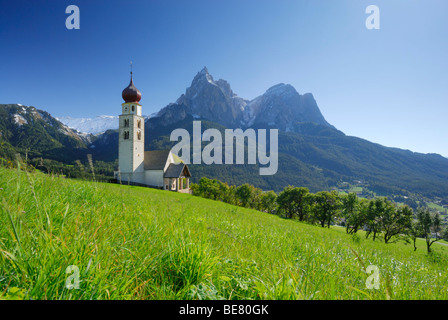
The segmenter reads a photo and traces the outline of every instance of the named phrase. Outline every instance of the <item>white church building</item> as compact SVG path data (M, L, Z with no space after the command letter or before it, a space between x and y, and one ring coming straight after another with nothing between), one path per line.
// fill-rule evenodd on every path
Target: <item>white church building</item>
M168 150L144 151L144 137L145 123L142 114L142 107L139 103L141 99L141 92L134 86L131 71L131 77L130 84L123 90L122 95L124 102L122 105L122 113L119 117L119 140L118 171L115 172L115 179L121 183L128 184L145 186L187 193L190 193L189 182L191 175L188 167L179 157Z

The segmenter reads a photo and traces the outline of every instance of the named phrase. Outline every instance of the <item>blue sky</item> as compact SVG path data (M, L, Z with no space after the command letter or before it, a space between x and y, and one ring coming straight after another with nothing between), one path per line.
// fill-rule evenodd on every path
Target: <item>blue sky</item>
M144 96L141 101L145 114L151 114L178 98L190 84L196 73L206 66L214 78L227 80L237 94L247 99L255 98L271 86L281 82L293 85L299 93L312 92L326 120L344 132L385 145L426 153L438 153L448 157L448 16L448 0L340 0L336 1L296 0L202 0L126 1L0 0L0 103L19 103L43 109L55 116L90 117L103 114L116 115L121 111L121 91L129 83L129 60L134 62L134 82ZM381 30L367 30L365 9L372 3L380 8ZM65 8L72 3L80 8L80 30L67 30Z

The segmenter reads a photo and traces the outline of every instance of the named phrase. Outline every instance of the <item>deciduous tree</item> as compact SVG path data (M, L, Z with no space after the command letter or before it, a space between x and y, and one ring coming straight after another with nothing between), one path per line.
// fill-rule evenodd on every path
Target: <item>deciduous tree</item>
M272 214L276 207L276 202L277 196L275 192L273 191L269 191L264 193L261 195L260 207L261 205L261 210Z
M361 211L362 207L356 193L349 193L348 195L341 198L341 204L342 212L341 210L342 215L345 219L346 232L349 234L355 234L364 222L364 211Z
M385 243L389 243L392 238L406 233L407 230L411 227L411 223L413 218L413 210L409 207L405 205L397 208L391 202L387 201L383 212L380 218L381 224L381 228L384 233L384 239Z
M376 237L381 231L381 218L384 212L388 206L388 201L385 197L381 197L370 201L366 211L366 224L367 228L366 239L373 233L373 240L375 241Z
M335 191L330 192L322 191L315 194L311 197L311 210L314 218L320 223L321 227L325 227L326 223L329 229L331 223L337 215L337 210L339 209L340 203L338 195Z
M435 242L440 240L439 233L441 229L441 220L440 216L438 212L431 213L428 208L419 207L417 211L417 218L421 226L424 238L425 238L428 253L432 252L431 251L431 245ZM435 234L435 238L433 241L431 235L433 231Z
M279 211L283 212L287 218L291 218L297 216L300 222L301 221L305 220L307 211L305 210L306 204L306 196L309 192L308 188L288 186L281 192L277 198L277 202L279 206Z

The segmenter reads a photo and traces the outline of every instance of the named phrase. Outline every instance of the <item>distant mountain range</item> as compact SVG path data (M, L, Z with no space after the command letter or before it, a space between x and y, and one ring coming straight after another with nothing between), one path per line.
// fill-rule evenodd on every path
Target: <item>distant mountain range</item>
M56 117L57 120L64 124L68 127L82 133L95 134L99 134L111 129L118 129L118 116L112 116L102 115L94 118L73 118L68 116L64 117Z
M448 159L436 154L422 154L400 149L386 147L355 137L347 136L327 122L321 113L311 93L300 94L289 84L279 84L270 88L262 95L250 101L236 95L225 80L214 80L205 67L194 78L191 84L175 103L171 103L152 116L146 117L145 144L147 150L171 148L175 143L168 140L170 133L177 128L185 128L192 133L192 120L202 119L202 129L215 128L222 131L226 128L279 128L279 171L273 176L258 176L258 165L191 165L192 176L196 179L205 176L222 180L231 184L251 183L264 189L282 190L286 185L306 186L313 192L332 188L343 182L360 181L379 194L401 194L416 193L432 197L441 197L448 200ZM87 153L92 153L95 159L109 162L117 160L118 148L117 116L102 116L91 119L77 119L62 117L57 120L43 111L18 105L0 105L0 154L22 152L27 149L32 151L31 156L41 156L65 162L84 159ZM121 113L120 101L117 101L116 114Z

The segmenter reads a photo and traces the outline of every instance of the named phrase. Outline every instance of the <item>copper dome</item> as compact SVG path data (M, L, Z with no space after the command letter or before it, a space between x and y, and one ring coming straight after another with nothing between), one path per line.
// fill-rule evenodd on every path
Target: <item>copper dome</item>
M122 97L126 103L131 102L133 102L138 103L141 99L141 94L139 90L134 86L132 76L131 74L131 80L129 85L124 89L122 93Z

